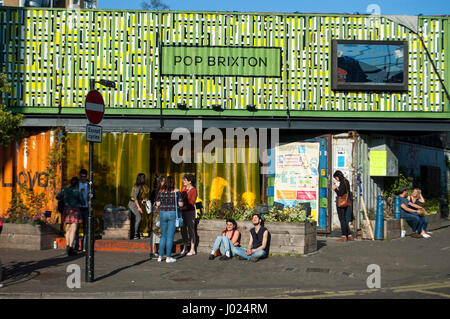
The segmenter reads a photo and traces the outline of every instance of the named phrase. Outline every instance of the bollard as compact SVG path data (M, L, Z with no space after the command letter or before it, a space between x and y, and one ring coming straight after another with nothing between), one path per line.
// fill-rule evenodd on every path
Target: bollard
M383 233L384 235L384 230L383 209L383 198L380 194L377 199L377 204L376 219L375 232L375 236L374 236L376 240L383 240L384 238Z
M401 218L400 211L400 198L397 194L394 198L394 219L399 219Z

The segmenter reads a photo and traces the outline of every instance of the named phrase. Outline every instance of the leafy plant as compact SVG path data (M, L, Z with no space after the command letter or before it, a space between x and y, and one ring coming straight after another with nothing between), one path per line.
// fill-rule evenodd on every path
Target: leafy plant
M3 101L0 101L0 145L8 145L12 142L19 140L25 135L25 130L22 128L20 126L23 120L23 114L14 114L6 109L6 107L3 103ZM0 73L0 98L7 94L11 92L11 86L8 82L5 74Z
M413 181L414 181L412 177L408 177L403 168L399 168L399 176L395 178L386 178L385 181L383 193L385 205L384 206L384 213L386 217L392 217L394 210L394 200L396 195L398 195L400 188L405 187L411 188L413 185Z
M213 202L209 211L203 215L203 219L223 219L232 218L238 221L247 221L251 220L252 216L257 212L256 208L249 207L244 203L239 203L236 207L232 208L224 206L221 202L216 201ZM312 224L316 224L316 222L311 215L306 218L306 210L300 204L295 207L279 210L273 207L264 215L264 220L267 222L287 222L291 223L300 222L302 223L306 221Z
M47 195L49 193L51 197L55 198L58 186L56 182L62 169L60 169L65 158L65 143L63 131L62 129L57 129L56 134L55 144L50 150L47 158L48 164L46 171L48 178L48 187L50 188L50 192L38 192L24 184L19 184L19 189L13 188L11 201L8 210L6 211L5 222L12 223L29 223L33 224L56 223L56 219L53 217L48 217L44 216L44 211L49 199Z

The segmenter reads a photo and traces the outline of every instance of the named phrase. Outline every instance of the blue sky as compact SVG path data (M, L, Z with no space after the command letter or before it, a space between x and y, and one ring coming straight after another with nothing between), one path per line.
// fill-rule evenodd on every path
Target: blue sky
M163 0L163 2L169 6L170 10L191 11L234 11L257 12L293 12L297 11L301 13L371 13L366 10L370 4L377 4L380 8L381 14L436 15L450 15L450 0L352 0L341 1L333 0L237 0ZM142 0L98 0L99 9L141 9L141 4Z

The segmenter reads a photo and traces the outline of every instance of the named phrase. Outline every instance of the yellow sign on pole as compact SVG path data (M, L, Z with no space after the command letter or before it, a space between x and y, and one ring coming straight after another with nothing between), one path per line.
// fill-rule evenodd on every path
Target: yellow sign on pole
M387 151L370 151L370 175L373 176L386 176L387 172Z

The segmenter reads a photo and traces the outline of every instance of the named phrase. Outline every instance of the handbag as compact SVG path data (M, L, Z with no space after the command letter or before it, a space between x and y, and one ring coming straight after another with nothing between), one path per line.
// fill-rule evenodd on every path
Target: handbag
M340 208L345 208L350 206L351 204L349 198L349 194L345 180L343 181L346 186L346 188L347 192L343 195L339 196L337 196L337 206Z
M176 214L177 215L176 217L175 224L176 228L182 227L183 225L183 218L180 216L179 211L177 197L176 190L175 192L175 198Z

